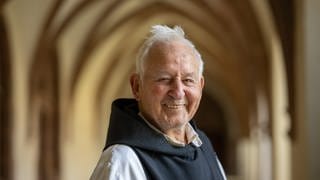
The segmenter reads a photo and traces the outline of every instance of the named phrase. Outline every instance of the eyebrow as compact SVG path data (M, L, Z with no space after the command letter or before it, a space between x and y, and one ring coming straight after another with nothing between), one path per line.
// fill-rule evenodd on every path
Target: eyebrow
M152 74L152 77L161 76L172 76L172 74L167 71L163 70L159 70L161 71L158 71ZM193 72L188 73L182 74L182 77L192 77L197 78L197 73Z
M193 76L191 77L196 77L196 74L198 73L192 72L191 73L187 73L182 76L184 77L188 77Z

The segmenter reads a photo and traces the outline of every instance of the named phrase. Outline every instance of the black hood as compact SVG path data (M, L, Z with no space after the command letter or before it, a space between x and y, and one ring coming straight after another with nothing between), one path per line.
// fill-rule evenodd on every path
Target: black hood
M160 153L184 156L193 152L197 148L192 145L188 145L184 147L176 147L169 144L163 135L157 132L150 128L138 114L139 110L137 102L135 99L116 99L112 104L112 111L111 111L109 128L107 136L106 145L104 149L114 144L124 144L132 147ZM190 123L195 129L201 138L202 134L195 126L193 122Z

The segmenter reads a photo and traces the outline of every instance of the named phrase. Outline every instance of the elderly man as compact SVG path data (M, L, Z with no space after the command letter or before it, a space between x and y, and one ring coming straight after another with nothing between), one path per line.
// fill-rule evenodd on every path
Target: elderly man
M200 101L204 84L203 71L203 62L199 53L191 42L184 37L184 31L179 27L170 28L166 26L157 25L152 27L150 35L141 48L138 54L136 65L136 72L130 77L130 82L134 99L118 99L113 102L106 145L99 161L92 175L90 180L101 179L132 180L144 180L148 179L155 180L187 179L194 180L221 180L226 179L224 172L215 152L207 136L196 127L192 119L198 108Z

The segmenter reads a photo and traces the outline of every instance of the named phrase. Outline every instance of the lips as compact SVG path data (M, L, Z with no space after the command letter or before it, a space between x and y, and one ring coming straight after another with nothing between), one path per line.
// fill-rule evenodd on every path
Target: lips
M186 104L184 103L165 103L163 104L166 108L173 109L178 109L186 106Z

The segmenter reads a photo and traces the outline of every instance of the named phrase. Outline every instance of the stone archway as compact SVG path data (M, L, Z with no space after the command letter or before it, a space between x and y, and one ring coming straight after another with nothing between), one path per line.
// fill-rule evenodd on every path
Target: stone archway
M0 155L1 159L0 160L0 179L4 179L11 180L13 176L12 167L13 167L12 148L12 131L13 127L12 120L12 83L10 54L9 43L8 35L3 16L0 13L0 139ZM0 10L2 7L1 3Z

